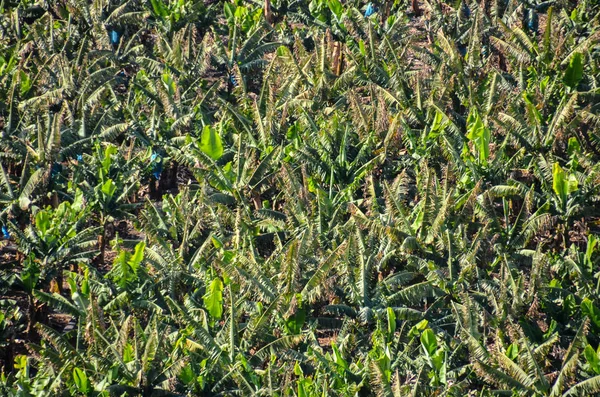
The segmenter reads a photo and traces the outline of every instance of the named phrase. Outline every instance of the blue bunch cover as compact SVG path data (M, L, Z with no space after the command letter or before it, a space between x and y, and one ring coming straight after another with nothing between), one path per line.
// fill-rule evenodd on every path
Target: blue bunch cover
M538 28L538 20L539 22L538 16L535 10L531 9L528 13L528 22L527 20L528 29L533 32L537 32Z
M462 12L464 16L464 17L469 18L471 15L471 11L469 7L466 3L463 3Z
M159 179L162 172L163 171L162 158L158 153L153 152L151 156L151 160L154 164L152 172L153 172L153 176L158 180Z
M62 166L60 163L56 162L54 162L51 168L51 176L55 176L59 174L62 170Z
M113 45L114 45L118 44L119 40L120 37L118 32L117 31L113 29L110 33L110 40Z
M368 3L367 8L366 8L364 16L367 17L369 17L375 13L376 11L374 6L372 2Z

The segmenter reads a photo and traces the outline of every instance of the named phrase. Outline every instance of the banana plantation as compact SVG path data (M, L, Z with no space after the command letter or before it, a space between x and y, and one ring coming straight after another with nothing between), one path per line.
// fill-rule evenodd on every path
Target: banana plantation
M0 396L356 396L364 397L439 396L600 396L600 0L549 0L304 0L0 0Z

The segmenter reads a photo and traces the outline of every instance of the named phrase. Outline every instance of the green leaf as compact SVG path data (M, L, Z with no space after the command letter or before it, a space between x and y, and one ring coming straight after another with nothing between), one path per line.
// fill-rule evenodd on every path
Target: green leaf
M84 208L85 204L83 191L82 190L77 188L75 194L73 203L71 207L74 212L82 212Z
M218 160L223 154L223 147L221 138L215 129L214 129L209 126L205 126L202 131L200 145L200 150L214 160Z
M20 276L22 285L26 292L31 293L34 289L39 279L40 273L40 269L34 261L31 255L25 261L26 265L24 266Z
M433 330L428 327L421 335L420 341L423 347L429 356L433 356L438 348L437 339Z
M303 374L303 372L298 362L296 362L294 368L294 374L297 376L302 376Z
M295 335L300 334L305 321L306 315L306 309L298 309L294 315L285 320L285 325L289 333Z
M109 274L111 275L113 279L121 288L125 289L129 281L133 279L134 276L128 263L128 253L125 251L121 251L114 261L113 266Z
M568 149L567 151L570 157L571 156L581 153L581 146L578 141L576 137L570 137L568 141Z
M211 283L204 298L203 297L205 307L211 316L216 319L220 319L222 315L223 309L223 283L219 277L216 277Z
M144 257L144 251L146 244L142 241L136 245L134 253L129 260L128 263L135 275L136 274L142 261Z
M106 196L109 201L113 196L116 191L116 186L112 179L109 179L102 185L101 190Z
M40 231L42 236L45 235L50 226L50 218L48 212L43 210L39 210L35 217L35 224L38 230Z
M552 172L553 180L553 189L562 202L566 201L567 191L565 173L561 166L557 163L554 163Z
M328 6L338 21L341 21L342 14L343 12L343 8L341 2L338 0L328 0L327 2Z
M359 49L362 55L365 57L367 56L366 47L364 42L361 38L359 41Z
M438 110L437 110L432 124L430 128L430 131L428 135L428 138L433 139L435 138L444 131L447 125L447 122L444 122L444 114Z
M76 386L79 392L85 394L89 393L90 389L90 384L88 379L84 371L79 368L75 367L73 370L73 378Z
M568 194L572 193L578 190L578 182L574 174L570 174L568 178L567 189Z
M595 251L597 245L600 240L594 235L589 234L591 235L588 236L588 240L586 248L585 259L587 264L590 269L590 273L592 271L593 267L593 255Z
M518 356L519 352L519 348L517 344L516 343L513 343L507 348L506 352L506 356L512 360L513 362Z
M578 183L576 178L574 174L567 175L566 173L558 163L554 163L552 172L553 180L553 189L563 204L566 203L569 194L578 190Z
M290 50L285 46L283 45L277 48L279 49L276 50L276 54L278 57L282 57L286 58L291 56Z
M350 368L347 362L343 357L337 346L333 341L332 343L332 347L334 358L335 363L342 368L346 369Z
M152 366L153 362L156 357L160 344L158 332L155 327L150 333L145 346L144 351L141 362L142 366L142 370L145 372L149 371Z
M472 141L478 154L478 156L480 163L485 164L489 156L490 131L484 124L477 110L476 109L472 109L468 117L467 124L467 138Z
M177 89L175 82L175 81L171 75L167 70L162 76L162 80L170 95L174 96Z
M409 333L409 337L414 337L419 336L419 333L427 328L428 322L428 320L424 319L418 323L414 326L411 329Z
M157 15L163 17L167 17L168 15L168 9L164 3L160 0L150 0L151 3L154 11Z
M417 233L421 227L422 226L425 214L423 208L424 201L417 203L412 212L412 216L414 216L414 220L411 225L411 229L413 233Z
M584 57L582 53L576 52L572 56L563 78L563 82L572 89L576 89L579 83L583 77Z
M229 23L233 23L234 19L234 14L235 12L234 5L228 2L225 2L224 5L224 14L226 18Z
M120 250L117 257L114 260L112 268L107 275L109 277L115 281L121 288L125 289L132 283L139 281L140 277L144 275L144 273L140 273L140 265L144 257L144 250L146 246L144 242L141 242L136 245L134 254L133 255L124 250Z
M445 356L444 351L440 350L441 351L437 352L431 356L431 363L434 369L437 371L441 370L444 365L445 360L444 362Z
M110 168L112 164L112 155L116 154L118 152L118 148L111 144L106 147L103 158L102 163L102 171L104 175L108 175Z
M599 359L598 354L593 348L593 347L588 344L585 349L584 351L584 355L588 364L593 371L597 374L600 374L600 357Z
M388 329L388 333L391 337L393 335L396 329L396 316L394 310L388 306L387 311Z
M14 368L18 370L26 370L29 366L29 360L27 356L25 355L18 355L15 357L14 364Z
M532 95L526 92L522 95L526 106L527 112L530 117L530 121L535 122L535 125L539 125L538 126L542 124L542 115L532 100Z
M221 249L223 246L223 242L217 237L213 235L211 235L211 240L213 244L213 246L217 249Z
M135 352L132 345L130 343L126 343L123 349L123 361L124 363L128 363L134 360L135 358Z
M32 82L28 75L23 71L21 71L20 74L20 88L21 94L22 96L26 94L30 89L32 86Z
M600 309L597 308L589 298L585 298L581 304L581 309L583 314L589 317L591 321L596 327L600 329Z
M308 397L310 396L309 392L307 392L305 388L305 383L309 388L310 384L310 383L309 379L303 378L304 379L300 379L297 381L298 385L298 397Z
M178 376L181 381L186 385L190 385L196 378L196 376L190 364L188 364L183 368Z

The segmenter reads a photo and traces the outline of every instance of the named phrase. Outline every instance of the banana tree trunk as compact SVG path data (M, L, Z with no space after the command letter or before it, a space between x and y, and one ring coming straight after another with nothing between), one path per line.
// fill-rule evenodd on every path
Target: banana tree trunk
M60 204L57 192L55 190L52 195L52 202L51 204L54 209L56 209L59 205Z
M31 336L31 334L36 322L36 311L35 301L32 294L34 292L30 291L28 294L28 299L27 322L27 329L25 330L25 334L29 336Z
M392 1L386 1L385 4L383 15L382 23L385 23L387 20L390 14L391 6Z
M265 0L264 3L264 11L265 19L270 23L272 23L273 22L271 9L271 5L270 0Z
M506 61L504 55L501 51L498 51L498 64L499 68L501 71L506 72L507 70Z
M422 15L422 11L419 6L418 0L411 0L411 4L412 10L415 16L420 16Z
M334 73L338 76L340 75L342 71L343 57L342 47L342 43L335 41L333 47L333 65L332 65Z
M148 193L149 197L153 200L156 199L156 183L155 179L152 178L149 182L148 186L149 190Z
M104 267L105 261L106 242L107 232L107 221L103 221L103 229L102 234L99 238L100 246L100 264Z
M260 194L254 191L252 191L251 195L251 199L254 205L255 209L255 210L259 211L258 210L262 209L262 202Z

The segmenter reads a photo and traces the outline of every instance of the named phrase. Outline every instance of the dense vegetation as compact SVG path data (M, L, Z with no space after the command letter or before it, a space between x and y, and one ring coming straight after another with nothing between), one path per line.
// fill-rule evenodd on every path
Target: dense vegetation
M275 395L284 396L600 396L600 12L599 1L436 0L379 2L327 0L298 1L101 0L0 0L0 227L0 396L86 395L91 396Z

